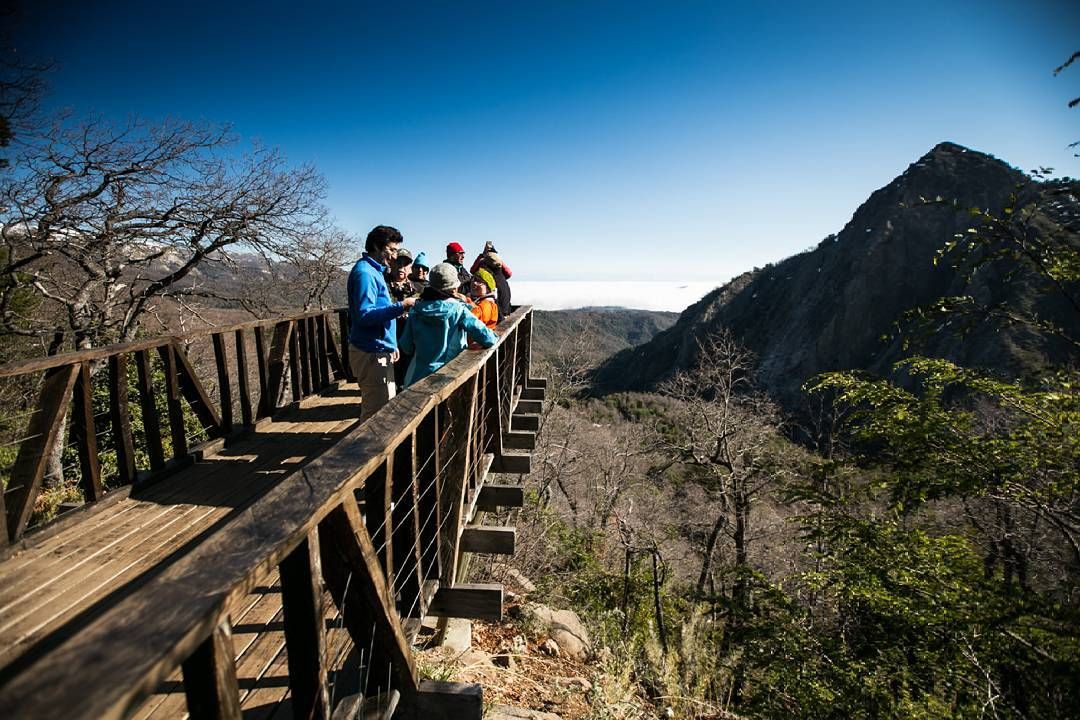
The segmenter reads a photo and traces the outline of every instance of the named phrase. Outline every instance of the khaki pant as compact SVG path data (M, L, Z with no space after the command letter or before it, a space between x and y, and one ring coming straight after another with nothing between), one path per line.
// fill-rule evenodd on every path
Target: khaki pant
M349 358L350 368L357 380L361 394L361 422L367 419L396 395L396 387L392 357L392 353L371 353L362 351L349 345Z

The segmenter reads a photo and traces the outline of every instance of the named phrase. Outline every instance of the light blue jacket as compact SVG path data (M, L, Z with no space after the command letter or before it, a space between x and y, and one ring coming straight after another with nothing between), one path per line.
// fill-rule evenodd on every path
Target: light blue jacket
M497 341L497 336L472 314L465 304L457 300L420 300L412 309L399 342L400 350L406 354L414 353L403 382L406 387L433 373L458 355L466 346L466 336L484 347L492 347Z

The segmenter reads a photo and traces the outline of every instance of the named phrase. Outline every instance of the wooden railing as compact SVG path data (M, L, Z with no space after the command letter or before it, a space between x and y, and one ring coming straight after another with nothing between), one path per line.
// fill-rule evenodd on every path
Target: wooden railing
M409 643L425 614L497 619L503 610L501 586L459 583L461 553L513 551L513 529L469 526L474 512L520 502L520 487L484 484L489 472L528 473L530 457L510 450L531 448L544 382L530 379L531 313L525 306L498 325L499 343L491 349L465 351L447 366L402 393L306 467L291 474L198 545L101 614L0 689L0 705L9 716L32 718L124 718L179 666L191 717L240 717L228 608L276 567L280 573L293 716L330 718L325 647L324 590L328 590L365 665L364 697L393 698L382 707L384 717L481 717L480 695L471 688L420 680ZM267 413L275 407L287 344L307 365L291 363L294 393L312 392L346 371L330 347L328 314L312 314L276 322L266 358L262 397ZM86 378L87 363L109 358L114 387L124 387L121 357L160 348L176 376L173 394L203 404L206 419L223 434L226 426L183 359L178 338L78 355L72 361L43 361L30 369L48 374L41 397L54 407ZM258 324L227 330L236 333L272 326ZM298 340L311 354L296 352L297 328L305 328Z
M107 490L152 481L189 464L207 450L220 446L227 438L250 431L260 419L270 417L279 410L348 377L346 310L334 309L202 330L181 335L165 336L0 366L0 383L22 390L25 412L0 419L0 476L7 486L0 495L0 546L22 538L30 523L45 480L79 486L84 503L101 501ZM62 446L73 459L66 469L56 456ZM102 455L107 454L108 477L104 477Z

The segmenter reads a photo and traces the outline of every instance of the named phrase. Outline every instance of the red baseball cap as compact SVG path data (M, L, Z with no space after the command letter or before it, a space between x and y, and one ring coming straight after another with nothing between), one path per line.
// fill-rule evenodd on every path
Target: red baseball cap
M464 253L464 249L459 243L455 242L450 242L446 247L447 253Z

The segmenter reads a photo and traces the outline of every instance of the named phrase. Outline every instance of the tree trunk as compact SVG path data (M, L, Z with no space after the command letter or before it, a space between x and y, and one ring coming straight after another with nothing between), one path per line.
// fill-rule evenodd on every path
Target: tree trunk
M696 594L700 597L704 592L705 586L711 575L712 565L715 548L720 533L725 523L726 518L723 514L719 514L714 524L708 539L704 553L701 570L696 587Z

